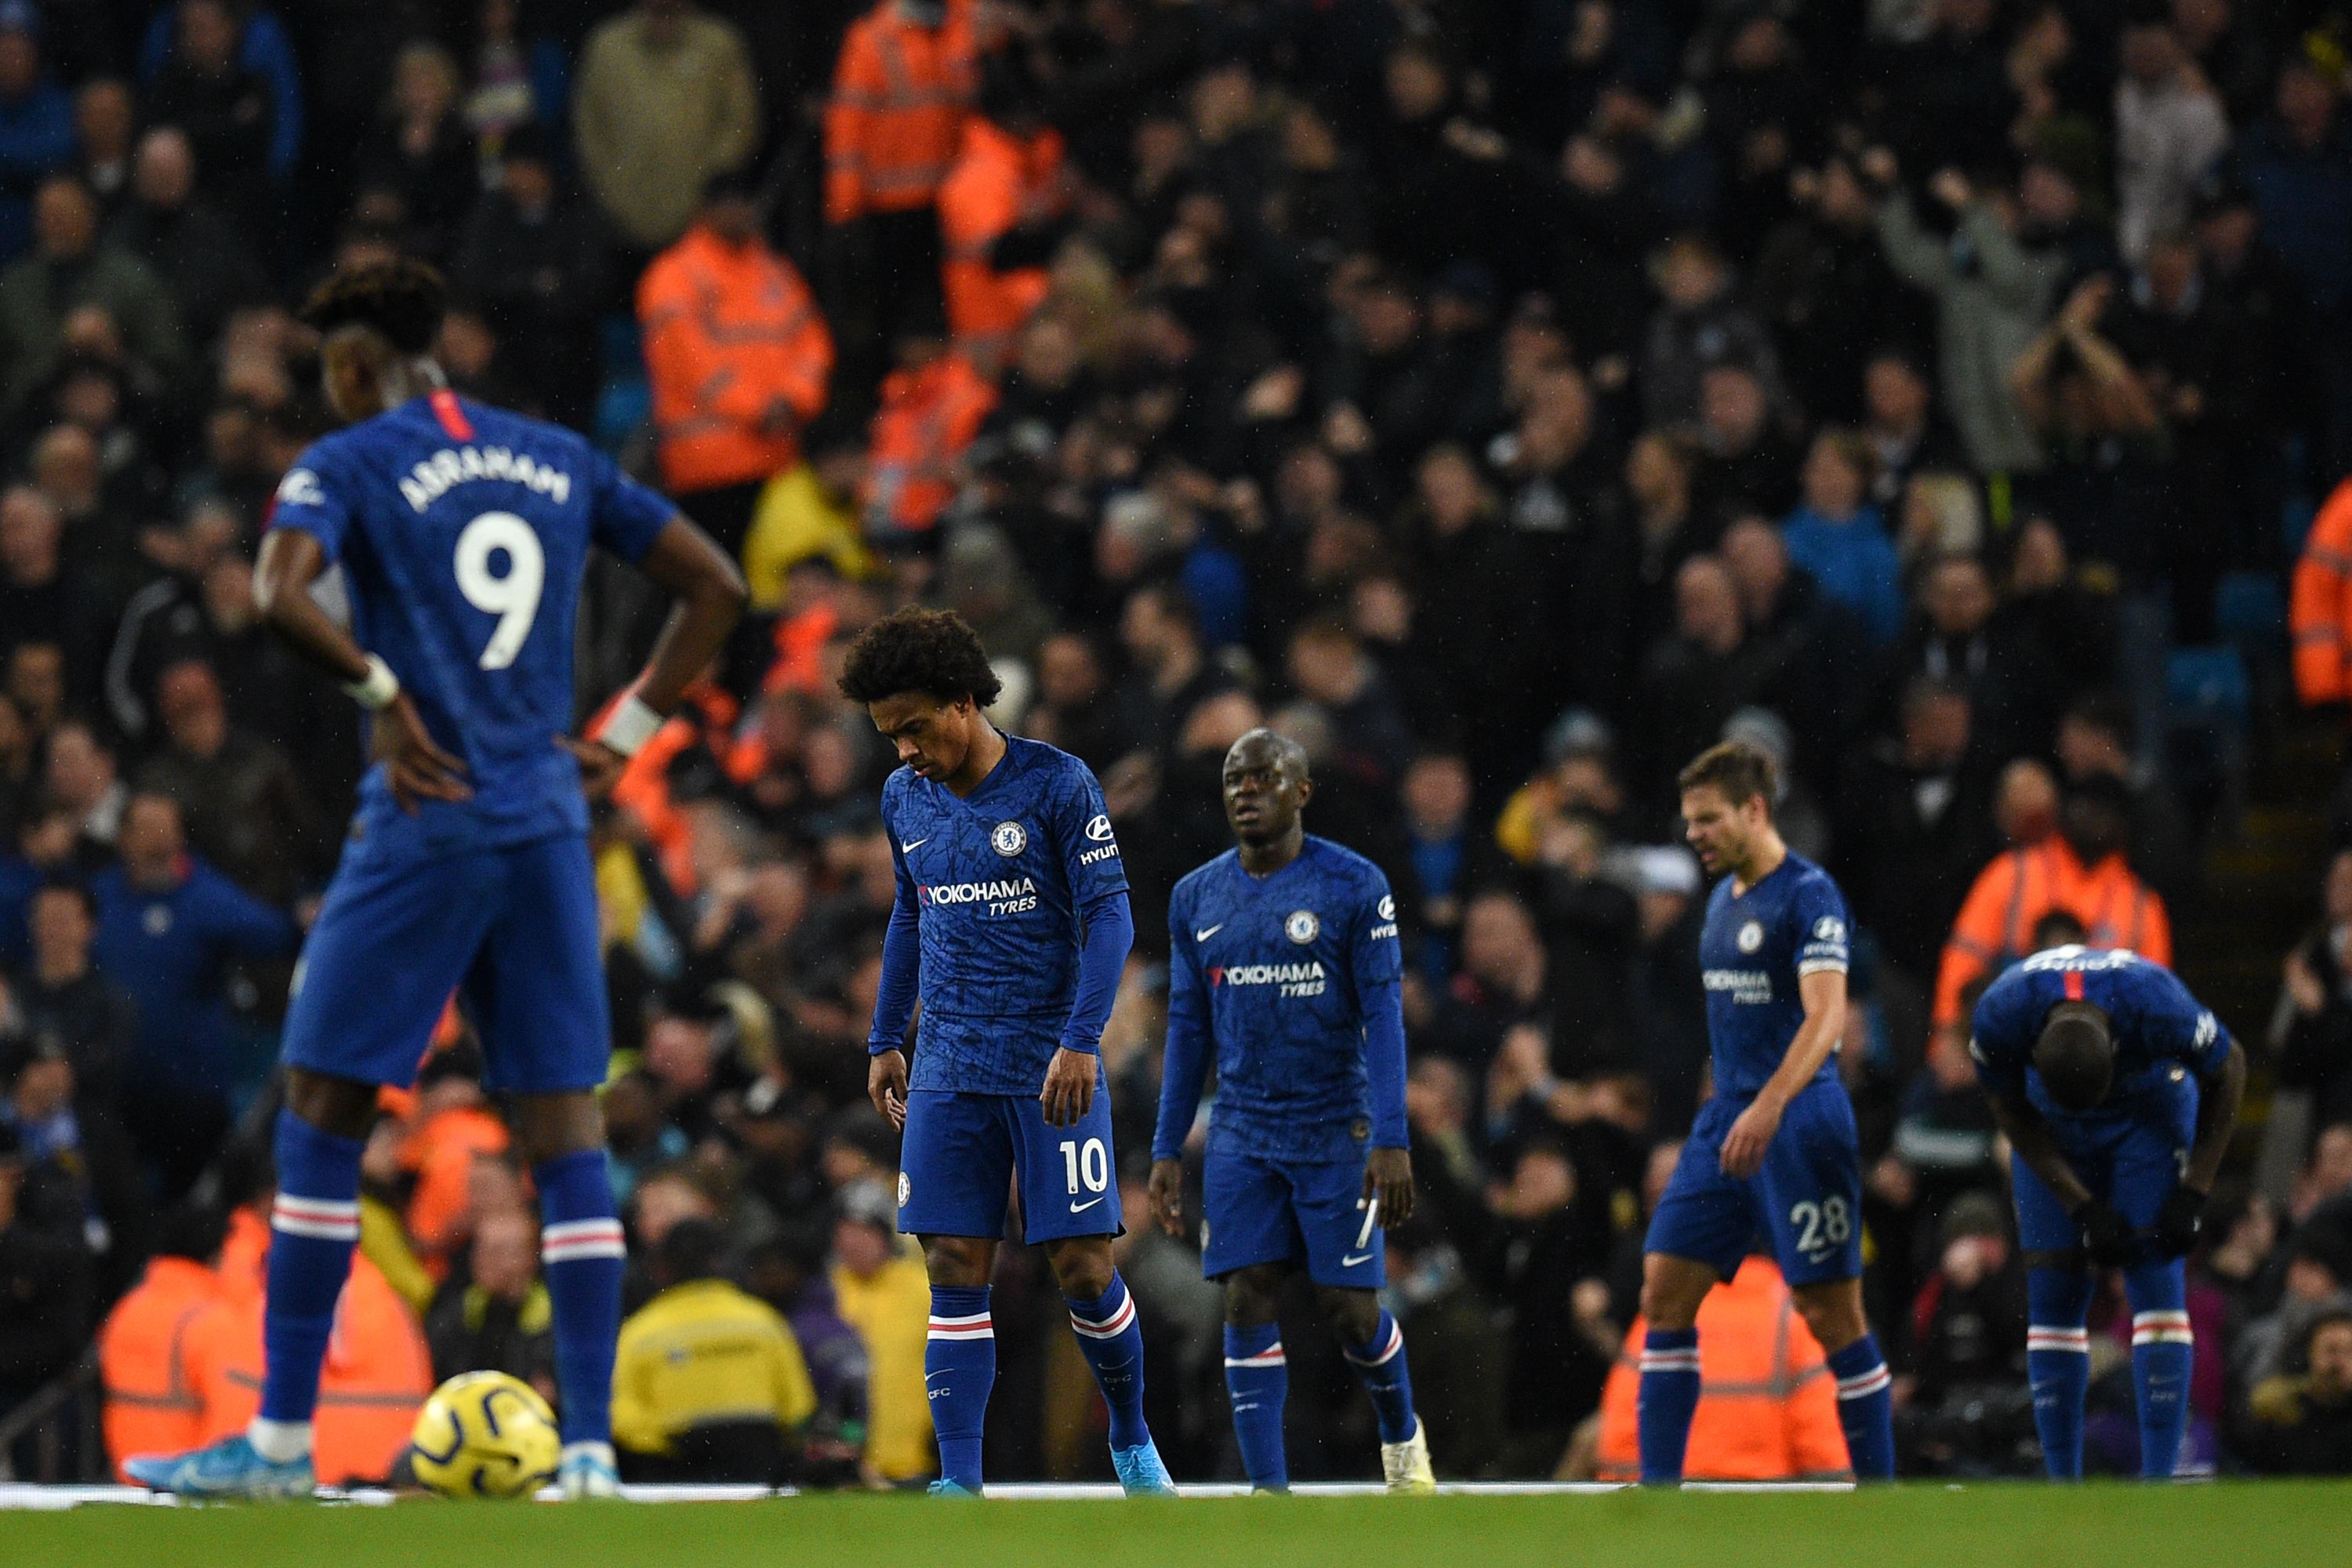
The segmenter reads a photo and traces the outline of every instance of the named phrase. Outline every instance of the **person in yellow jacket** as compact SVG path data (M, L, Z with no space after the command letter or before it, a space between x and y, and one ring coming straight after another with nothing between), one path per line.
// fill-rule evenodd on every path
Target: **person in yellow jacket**
M929 1476L937 1468L923 1367L929 1316L929 1290L919 1247L896 1232L892 1196L876 1183L856 1183L844 1189L835 1236L835 1260L829 1275L839 1316L861 1336L868 1357L868 1428L864 1468L876 1479L895 1484Z
M797 1434L817 1407L814 1388L798 1341L782 1314L720 1277L721 1234L711 1222L690 1218L675 1224L663 1237L655 1261L661 1291L624 1323L619 1333L614 1378L613 1430L625 1476L651 1481L772 1483L789 1475L799 1450Z

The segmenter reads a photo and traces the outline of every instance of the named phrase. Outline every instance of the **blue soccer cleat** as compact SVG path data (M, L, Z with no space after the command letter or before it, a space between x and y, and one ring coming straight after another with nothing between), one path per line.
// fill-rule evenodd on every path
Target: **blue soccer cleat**
M950 1480L941 1479L931 1481L926 1489L929 1496L941 1498L959 1498L971 1499L981 1497L981 1492Z
M621 1494L613 1450L608 1443L582 1442L567 1445L562 1453L557 1482L564 1500L618 1498Z
M1127 1449L1112 1449L1112 1459L1118 1480L1129 1497L1150 1496L1175 1497L1177 1493L1171 1479L1154 1443L1148 1440L1143 1444Z
M246 1435L238 1433L205 1447L181 1454L140 1456L124 1460L124 1471L130 1478L152 1489L196 1500L288 1500L310 1499L316 1489L315 1472L309 1455L290 1462L271 1461L255 1449Z

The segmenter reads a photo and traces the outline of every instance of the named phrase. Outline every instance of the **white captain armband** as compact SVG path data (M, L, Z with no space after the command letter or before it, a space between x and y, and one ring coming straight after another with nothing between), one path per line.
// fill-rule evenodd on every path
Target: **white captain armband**
M397 697L401 689L397 678L380 656L371 653L366 656L367 672L361 679L342 684L342 689L362 706L373 711L383 710Z
M666 723L664 717L646 704L634 689L622 696L593 737L597 741L623 757L631 759Z

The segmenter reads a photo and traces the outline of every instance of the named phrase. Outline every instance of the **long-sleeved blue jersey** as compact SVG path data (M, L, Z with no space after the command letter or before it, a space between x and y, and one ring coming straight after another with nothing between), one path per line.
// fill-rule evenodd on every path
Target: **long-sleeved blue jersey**
M1007 753L968 797L901 767L885 784L881 808L896 863L898 889L869 1049L901 1048L919 993L922 1009L909 1088L980 1094L1036 1094L1056 1048L1097 1051L1132 932L1123 862L1098 784L1085 763L1048 744L1006 736Z
M2205 1081L2219 1073L2233 1045L2230 1034L2168 969L2128 951L2065 946L2039 952L2010 967L1986 990L1975 1011L1970 1048L1979 1082L1997 1094L2024 1096L2046 1119L2058 1125L2131 1118L2168 1099L2159 1092L2178 1065ZM2116 1059L2107 1100L2089 1112L2070 1112L2051 1100L2031 1059L2047 1016L2055 1006L2066 1001L2089 1002L2107 1015Z
M1333 842L1310 836L1292 863L1263 879L1246 872L1232 850L1185 876L1171 894L1169 1038L1153 1157L1175 1158L1191 1129L1211 1058L1218 1067L1215 1124L1220 1135L1240 1134L1255 1153L1276 1159L1327 1160L1359 1157L1364 1147L1406 1147L1401 948L1391 888L1378 866Z

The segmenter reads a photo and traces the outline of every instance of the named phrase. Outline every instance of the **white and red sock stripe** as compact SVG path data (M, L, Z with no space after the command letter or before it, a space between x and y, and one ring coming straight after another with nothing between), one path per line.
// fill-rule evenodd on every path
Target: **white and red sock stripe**
M1850 1378L1839 1379L1837 1386L1837 1396L1841 1401L1869 1397L1891 1387L1891 1374L1885 1364L1882 1362Z
M934 1314L929 1318L928 1335L929 1340L963 1341L993 1339L992 1313L984 1311L966 1316L946 1317Z
M2039 1351L2066 1353L2088 1354L2088 1331L2084 1327L2047 1327L2040 1325L2030 1325L2026 1347L2030 1352Z
M1369 1359L1359 1358L1351 1352L1346 1352L1347 1359L1358 1365L1370 1367L1381 1365L1397 1355L1403 1347L1401 1326L1391 1319L1389 1335L1378 1354Z
M1268 1368L1286 1365L1286 1355L1281 1343L1278 1340L1265 1350L1247 1356L1240 1357L1226 1356L1223 1363L1229 1368Z
M356 1200L345 1201L310 1199L280 1192L273 1202L271 1228L289 1235L331 1241L357 1241L360 1232L360 1205Z
M596 1258L625 1259L625 1247L621 1222L616 1218L604 1217L565 1222L547 1226L542 1234L541 1261L550 1265Z
M1074 1331L1083 1336L1098 1340L1115 1338L1136 1321L1136 1308L1130 1293L1123 1296L1120 1305L1106 1319L1097 1321L1086 1318L1074 1310L1069 1314Z
M1686 1372L1696 1374L1701 1371L1699 1353L1696 1347L1686 1349L1644 1350L1640 1357L1640 1371L1643 1373L1669 1373Z
M2193 1333L2189 1314L2184 1310L2156 1310L2135 1314L2133 1342L2134 1346L2161 1343L2193 1344Z

